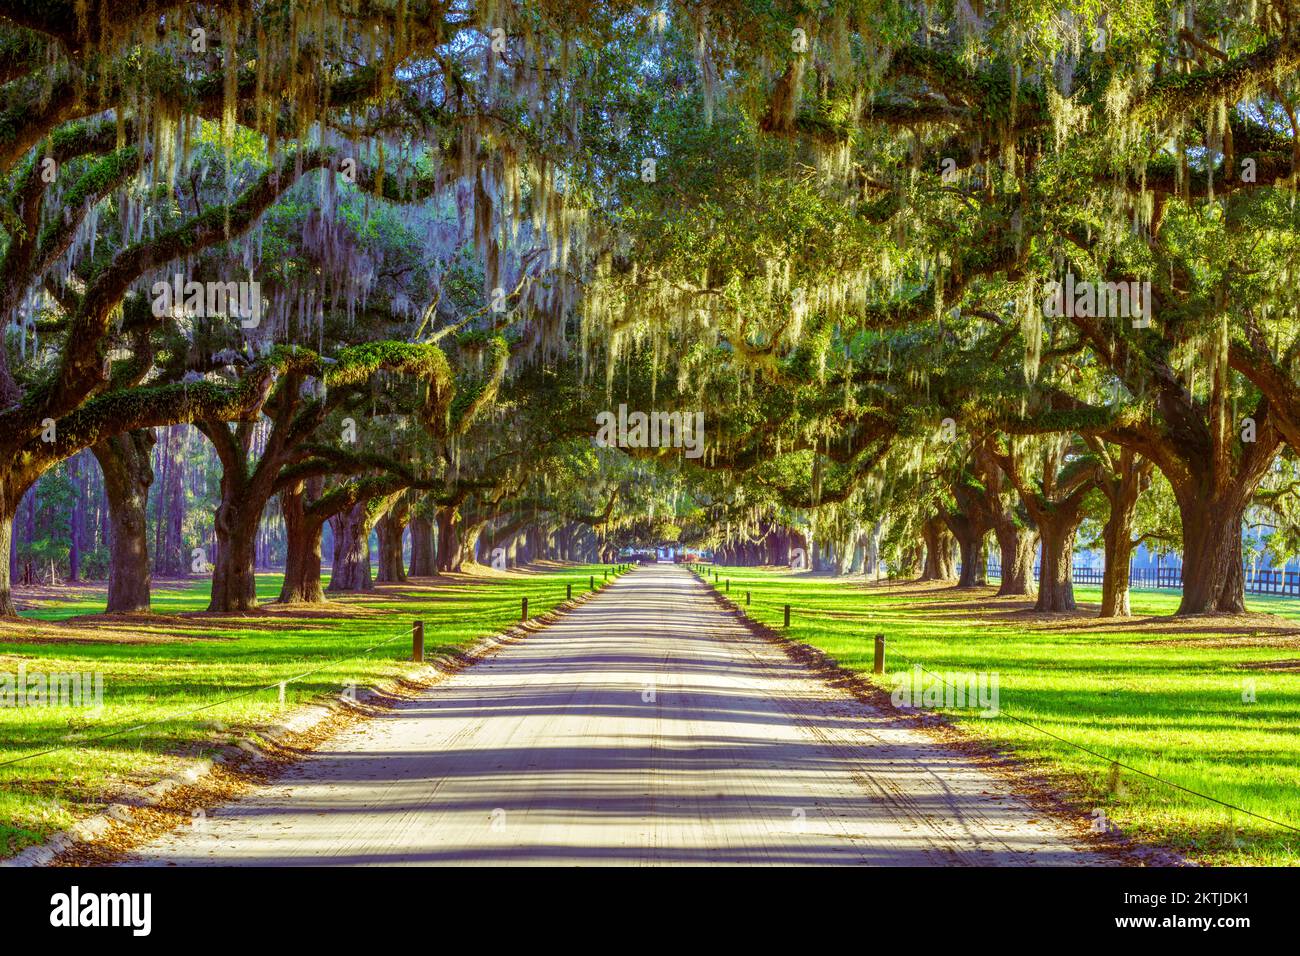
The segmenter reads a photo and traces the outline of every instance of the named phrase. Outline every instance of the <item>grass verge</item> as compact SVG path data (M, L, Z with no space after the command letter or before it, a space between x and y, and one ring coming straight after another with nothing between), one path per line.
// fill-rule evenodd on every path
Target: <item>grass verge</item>
M425 658L455 652L518 621L525 596L531 618L565 602L570 584L575 598L603 582L607 566L557 566L546 571L450 575L383 586L368 594L343 596L324 605L289 607L268 606L251 615L208 614L209 581L157 586L151 615L103 615L104 590L84 587L36 597L18 621L0 623L0 676L60 674L95 674L103 679L101 707L36 704L0 707L0 857L9 856L104 808L123 783L141 787L178 771L216 746L279 719L288 708L325 695L339 695L350 682L361 687L395 677L410 666L412 620L425 621ZM271 602L279 592L280 575L258 575L258 599ZM283 705L277 684L287 680Z
M995 598L993 589L958 590L950 586L887 582L877 585L775 569L717 568L717 585L757 621L781 629L785 603L793 606L788 636L819 648L845 667L871 676L875 633L887 635L886 673L872 679L892 692L909 685L916 662L935 674L975 674L998 680L998 715L981 718L978 707L936 707L955 725L1014 755L1076 806L1142 842L1169 847L1201 863L1275 865L1300 865L1300 834L1133 773L1113 770L1112 760L1271 819L1300 828L1300 601L1253 597L1251 615L1190 619L1171 618L1179 597L1173 592L1133 592L1133 619L1098 621L1099 588L1078 587L1078 615L1039 615L1024 599ZM1105 755L1100 760L1041 731Z

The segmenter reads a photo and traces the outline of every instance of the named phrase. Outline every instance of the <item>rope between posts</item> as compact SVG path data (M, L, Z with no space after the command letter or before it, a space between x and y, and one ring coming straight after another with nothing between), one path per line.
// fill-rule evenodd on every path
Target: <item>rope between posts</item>
M326 662L288 678L257 687L186 710L143 722L105 734L69 742L25 755L0 761L0 768L68 750L83 748L108 740L186 718L223 705L296 682L331 667L360 658L381 647L410 636L409 632L404 631L352 654ZM482 613L469 618L445 623L459 625L483 620ZM512 601L508 607L517 607ZM598 588L586 593L596 593Z
M1086 754L1090 755L1109 764L1158 782L1172 788L1291 831L1300 832L1300 827L1251 811L1208 794L1200 792L1108 756L1039 726L998 707L998 714ZM950 682L942 675L930 670L901 651L895 650L896 654L912 667L918 667L925 673L938 679L947 687L957 690L957 686ZM712 583L705 577L700 575L705 584L716 588L716 582ZM886 637L886 646L895 643ZM784 603L775 606L784 608Z

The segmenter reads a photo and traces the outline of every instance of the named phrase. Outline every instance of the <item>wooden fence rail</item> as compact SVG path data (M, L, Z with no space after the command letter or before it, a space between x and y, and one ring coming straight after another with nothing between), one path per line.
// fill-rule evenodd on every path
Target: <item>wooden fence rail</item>
M1247 569L1245 573L1245 591L1249 593L1300 597L1300 570ZM1136 589L1163 589L1182 590L1182 567L1162 567L1158 568L1130 568L1129 587ZM1076 566L1072 569L1073 581L1077 584L1088 584L1101 585L1103 581L1103 568L1099 566ZM987 574L990 579L1001 579L1000 562L991 559L987 566ZM1035 580L1040 577L1040 565L1034 567Z

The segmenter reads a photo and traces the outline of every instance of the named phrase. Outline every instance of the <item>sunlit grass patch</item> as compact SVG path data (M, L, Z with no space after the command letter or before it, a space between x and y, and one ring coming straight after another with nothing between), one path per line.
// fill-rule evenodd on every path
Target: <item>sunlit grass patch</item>
M10 855L102 807L122 781L148 784L233 735L273 722L286 708L325 695L339 695L350 682L362 687L395 676L410 665L412 621L424 620L426 658L457 650L520 620L522 598L527 597L530 617L545 613L564 601L570 584L575 598L587 591L592 576L600 587L606 566L570 566L543 573L460 574L379 587L372 593L343 596L326 604L286 608L270 606L253 615L203 614L209 599L209 581L159 587L153 598L154 615L103 616L103 590L79 588L66 600L49 597L0 630L0 673L96 673L103 675L103 707L0 706L0 856ZM259 574L258 598L271 602L279 593L280 575ZM278 683L312 672L285 685L285 706L280 705ZM9 761L52 748L65 749L4 765Z
M961 591L950 586L875 584L772 569L719 568L719 590L731 579L731 594L756 620L780 629L786 602L793 606L789 636L822 649L846 667L871 674L875 633L885 633L888 651L882 686L893 689L895 675L917 662L931 672L998 674L1001 714L987 719L973 709L939 708L958 725L1009 750L1040 771L1085 811L1099 809L1122 830L1212 863L1295 864L1300 861L1300 834L1123 770L1115 788L1109 761L1117 761L1257 814L1300 828L1300 668L1300 603L1292 599L1250 597L1251 614L1225 618L1168 619L1179 603L1177 592L1133 592L1134 621L1094 621L1100 595L1098 588L1076 588L1082 611L1077 617L1034 615L1029 602L992 598L993 590ZM1013 720L1010 715L1106 757L1105 761Z

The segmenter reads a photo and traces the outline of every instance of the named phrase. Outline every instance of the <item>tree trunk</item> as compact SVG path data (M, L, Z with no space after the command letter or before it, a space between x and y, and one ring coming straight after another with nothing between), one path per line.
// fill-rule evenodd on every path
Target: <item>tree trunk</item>
M328 593L372 591L374 586L371 576L369 545L370 518L368 512L368 501L355 504L351 509L329 518L334 536L333 568Z
M843 535L833 543L835 552L832 569L835 576L845 576L851 572L856 549L855 545L858 532L856 528ZM744 562L743 556L747 550L743 542L741 546L742 562Z
M451 506L438 508L436 516L437 528L437 568L439 572L448 572L453 570L459 558L460 550L457 540L458 536L459 512L458 508Z
M1039 611L1054 612L1074 611L1076 606L1073 592L1072 565L1076 532L1081 519L1079 514L1067 513L1049 516L1039 522L1042 552L1038 600L1034 608Z
M476 560L478 542L483 530L486 525L486 521L480 521L462 528L460 536L461 541L457 556L451 570L458 571L462 569L465 562Z
M255 546L257 529L261 508L255 501L225 501L218 509L215 525L216 546L213 561L212 592L208 610L215 612L242 612L256 608Z
M866 550L864 557L863 572L864 576L872 576L878 579L881 571L881 545L887 529L887 518L881 518L874 523L867 533Z
M1070 448L1065 441L1042 449L1037 456L1036 467L1040 469L1041 480L1035 484L1026 480L1014 455L995 455L997 462L1014 486L1022 504L1038 529L1041 548L1039 591L1034 609L1045 612L1067 612L1077 609L1073 591L1073 559L1075 539L1089 497L1101 486L1102 478L1098 468L1072 471L1065 470Z
M156 439L152 428L112 436L91 447L102 471L111 528L109 578L107 612L149 612L151 604L151 576L147 529L147 505L149 489L153 481L151 454Z
M1131 616L1130 599L1130 568L1133 549L1133 532L1134 518L1140 487L1139 483L1122 478L1112 489L1113 493L1109 495L1110 511L1103 529L1104 559L1102 604L1100 618Z
M417 515L412 517L409 525L411 536L411 566L408 574L413 577L430 577L436 573L432 523L428 517Z
M1037 540L1034 534L1011 521L997 524L994 530L999 546L1001 569L1001 583L996 596L1033 596L1036 591L1033 573L1034 560L1037 550Z
M1212 612L1239 613L1244 611L1244 570L1241 535L1244 507L1233 500L1220 501L1180 497L1179 504L1183 530L1183 587L1182 600L1176 614L1183 615Z
M978 535L973 537L960 540L961 558L961 570L957 587L964 588L987 586L987 554L984 536Z
M936 517L928 520L922 525L922 538L925 544L926 553L920 580L953 580L956 574L952 559L953 547L953 540L951 532L941 518Z
M17 617L17 609L12 593L13 569L14 520L26 488L17 486L13 476L0 474L0 617Z
M307 499L319 498L323 485L323 478L313 477L304 482L291 485L280 493L281 510L285 521L287 551L285 573L279 600L283 604L306 603L321 603L325 600L321 584L321 544L323 521L305 512Z
M1130 599L1130 567L1133 548L1131 533L1131 521L1127 524L1116 522L1114 511L1104 527L1104 560L1102 604L1100 618L1131 616Z
M1091 444L1098 456L1109 464L1100 473L1100 485L1108 500L1109 510L1103 529L1104 559L1101 617L1129 617L1131 613L1129 597L1134 518L1138 501L1142 493L1149 485L1155 463L1129 448L1122 448L1114 455L1101 441L1091 440Z
M405 581L407 577L403 564L403 533L405 528L407 507L403 504L399 503L393 505L378 521L376 525L378 540L378 557L376 579L376 583L399 583Z
M961 569L957 588L969 588L987 585L987 558L985 546L987 527L974 515L950 514L946 516L947 525L959 544L961 557Z

